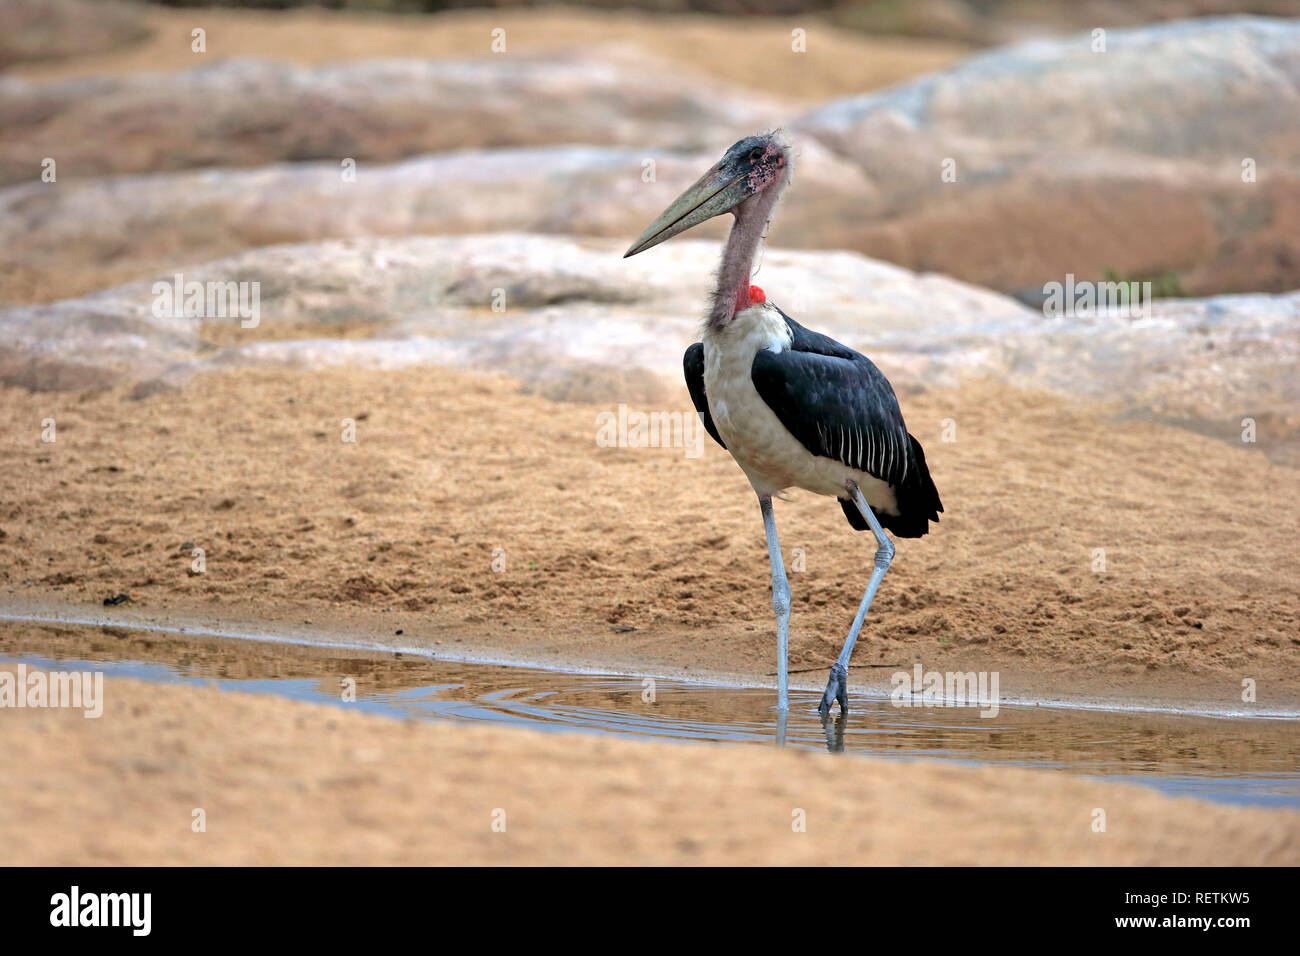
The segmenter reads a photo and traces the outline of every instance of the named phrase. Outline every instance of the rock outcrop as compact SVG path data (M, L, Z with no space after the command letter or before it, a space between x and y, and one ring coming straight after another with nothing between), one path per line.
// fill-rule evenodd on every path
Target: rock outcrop
M263 365L450 365L505 371L551 397L614 401L650 401L677 387L682 349L695 338L717 255L716 243L680 240L633 260L622 260L623 242L497 232L489 235L337 241L254 250L181 273L181 281L256 289L256 327L244 328L239 314L176 317L162 308L152 279L67 302L0 310L0 381L45 390L124 381L141 383L141 395L210 368ZM955 384L979 376L1074 396L1121 415L1154 417L1231 438L1247 416L1275 437L1274 450L1300 438L1300 381L1293 372L1300 357L1300 293L1157 301L1145 315L1112 312L1052 319L1010 298L936 274L918 274L852 253L767 250L755 281L787 312L870 354L900 389ZM169 294L176 277L164 274L159 287Z
M861 167L881 198L854 248L912 267L937 270L1007 291L1033 290L1068 273L1099 280L1109 268L1127 277L1175 272L1185 290L1253 289L1278 291L1300 287L1300 21L1233 18L1193 20L1020 44L971 57L955 67L878 93L836 101L799 119L796 129Z

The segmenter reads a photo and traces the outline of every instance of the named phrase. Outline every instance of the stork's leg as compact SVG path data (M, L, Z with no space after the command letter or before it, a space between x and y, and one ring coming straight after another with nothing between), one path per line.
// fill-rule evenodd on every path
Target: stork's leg
M818 710L824 716L829 713L832 703L838 700L842 714L847 712L847 670L856 639L878 587L892 560L894 547L856 485L849 483L848 488L858 509L868 523L878 543L873 570L845 644L836 662L832 667L828 683Z
M782 559L773 513L771 497L759 495L759 501L763 518L771 568L772 588L772 605L777 617L777 643L778 711L788 711L788 632L791 594Z

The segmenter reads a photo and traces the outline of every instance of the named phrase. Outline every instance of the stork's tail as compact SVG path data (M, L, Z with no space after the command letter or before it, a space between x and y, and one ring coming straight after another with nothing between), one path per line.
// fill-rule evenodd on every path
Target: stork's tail
M900 514L891 515L873 508L873 512L883 528L902 538L918 538L928 533L930 521L938 522L943 508L937 489L928 470L923 449L919 442L909 434L916 468L910 472L907 482L893 487ZM865 531L870 526L852 501L839 499L842 508L851 526L856 530Z

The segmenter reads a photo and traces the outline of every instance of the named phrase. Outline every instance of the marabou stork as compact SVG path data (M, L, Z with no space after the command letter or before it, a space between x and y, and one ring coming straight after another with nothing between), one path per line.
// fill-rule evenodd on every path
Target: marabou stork
M743 138L651 224L624 255L635 255L715 216L731 213L736 217L723 252L716 289L700 342L689 346L684 357L685 378L693 403L709 435L732 455L758 495L769 553L778 646L778 710L788 711L788 635L790 595L772 510L772 496L792 486L837 498L852 528L872 531L877 542L874 567L844 647L833 667L819 709L824 718L835 701L847 712L847 670L857 636L878 587L893 558L894 547L885 529L900 537L923 537L943 509L920 443L909 434L890 383L867 357L823 334L806 329L773 304L751 280L755 256L778 199L791 178L792 150L779 131Z

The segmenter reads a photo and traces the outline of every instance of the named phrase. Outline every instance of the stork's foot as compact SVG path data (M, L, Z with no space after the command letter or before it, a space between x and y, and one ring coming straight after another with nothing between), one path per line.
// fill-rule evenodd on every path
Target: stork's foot
M829 714L832 704L838 700L841 713L846 715L848 710L847 677L847 669L838 662L832 667L826 689L817 710L823 717Z

